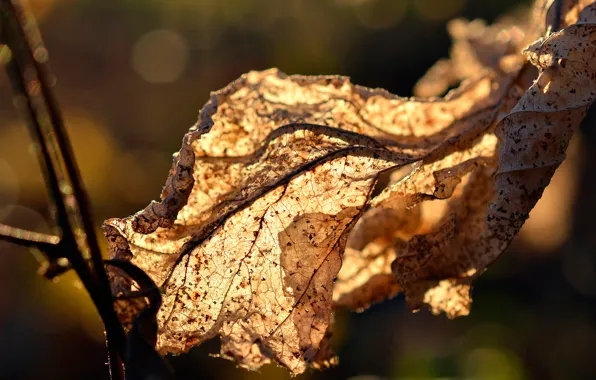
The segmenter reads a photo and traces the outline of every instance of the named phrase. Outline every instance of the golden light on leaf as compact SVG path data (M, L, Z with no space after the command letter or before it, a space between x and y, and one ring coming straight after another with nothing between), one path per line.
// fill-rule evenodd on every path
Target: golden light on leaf
M523 43L527 37L522 28L513 20L504 20L492 25L488 25L482 20L474 20L454 19L447 24L447 28L453 42L449 59L441 59L420 79L414 88L414 95L424 97L430 97L444 94L447 89L458 84L463 80L474 77L490 68L500 68L505 72L516 72L519 67L519 51L524 47Z
M472 282L509 247L559 166L572 136L594 100L596 69L593 64L596 51L596 3L579 12L579 21L543 38L549 22L528 24L526 36L510 22L489 27L475 22L455 24L452 32L463 49L454 49L442 67L453 76L444 85L462 84L443 97L401 98L386 91L358 86L341 76L289 76L276 69L249 72L219 91L213 92L176 153L159 201L155 201L133 216L106 220L105 232L111 257L130 261L144 270L163 291L163 304L157 316L158 328L157 349L162 353L181 353L218 335L222 341L221 355L250 370L275 360L296 375L310 367L320 368L336 362L329 346L334 310L341 307L361 310L402 290L411 309L427 308L452 318L470 313ZM114 272L114 292L121 294L131 290L130 284ZM504 363L497 353L483 351L478 354L486 363ZM121 318L125 322L144 300L133 300ZM381 192L376 184L390 172L396 173ZM441 10L458 3L424 1ZM524 40L538 40L520 54ZM436 65L426 78L439 78ZM424 92L433 97L436 87ZM440 200L440 207L425 205Z

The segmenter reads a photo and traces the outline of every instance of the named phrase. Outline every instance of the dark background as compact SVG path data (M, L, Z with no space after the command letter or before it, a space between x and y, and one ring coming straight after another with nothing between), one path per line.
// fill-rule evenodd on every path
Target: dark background
M416 81L437 59L447 56L450 44L445 23L453 17L482 18L492 22L500 14L517 11L527 3L514 1L430 0L40 0L31 2L50 52L52 67L59 80L56 89L95 208L98 230L104 218L128 216L158 197L171 161L171 153L178 150L183 134L193 123L210 90L219 89L248 70L278 67L287 73L349 75L354 83L386 89L407 97ZM570 149L570 155L522 233L507 252L475 285L472 315L454 320L431 316L426 310L413 314L405 307L402 295L360 314L339 312L336 323L335 344L341 360L337 369L303 374L299 379L476 379L499 380L542 379L596 379L596 236L593 218L596 214L596 164L594 116L592 111ZM26 250L0 243L0 379L107 379L102 327L91 303L70 274L52 283L36 275L37 259ZM6 76L0 73L0 222L48 232L52 225L46 209L47 197L35 158L31 153L26 128L14 110ZM218 352L218 341L211 341L183 356L170 359L180 379L287 379L287 372L271 365L256 374L235 368L233 363L208 356Z

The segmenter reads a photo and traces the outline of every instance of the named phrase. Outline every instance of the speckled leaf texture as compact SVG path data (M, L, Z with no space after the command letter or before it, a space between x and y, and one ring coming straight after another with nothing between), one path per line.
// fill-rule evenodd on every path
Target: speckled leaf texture
M275 361L297 375L311 366L322 368L337 362L329 348L334 310L341 307L359 311L402 291L413 310L424 306L452 317L469 314L471 282L499 257L517 233L563 159L570 138L594 100L596 89L596 5L583 1L541 1L535 5L531 21L505 20L492 26L459 20L449 26L456 43L451 58L441 61L416 87L420 96L436 96L460 81L461 85L443 97L400 98L385 91L352 85L348 78L336 76L289 76L275 69L246 74L223 89L213 93L176 155L160 200L131 217L106 220L105 229L111 257L130 261L145 271L162 290L163 303L158 315L158 352L178 354L219 335L222 341L221 355L250 370ZM143 297L117 301L123 324L128 326L144 305ZM112 271L113 290L118 296L136 289L135 283Z

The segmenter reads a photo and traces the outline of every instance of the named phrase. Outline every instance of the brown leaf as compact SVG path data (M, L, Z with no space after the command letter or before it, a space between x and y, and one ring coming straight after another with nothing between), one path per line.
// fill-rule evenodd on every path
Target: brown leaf
M163 192L161 203L153 203L142 212L124 220L112 219L106 223L128 241L133 263L142 268L165 289L164 302L158 318L160 329L158 344L159 351L178 353L217 335L222 335L222 353L248 368L256 368L272 358L299 374L314 359L331 319L334 279L338 273L348 233L364 210L379 174L386 170L413 163L434 153L448 140L469 133L468 124L457 121L475 115L480 107L491 108L498 99L491 90L497 83L488 77L467 84L444 100L408 101L381 90L373 90L351 85L345 77L289 77L275 70L248 74L213 96L201 113L200 122L186 135ZM111 244L113 254L123 248L119 245Z
M554 32L571 25L577 23L582 11L594 1L590 0L551 0L549 1L545 1L545 4L548 9L544 19L539 13L539 17L545 20L547 34Z
M454 307L441 298L440 294L450 297L453 292L462 293L445 287L445 278L456 282L459 289L461 281L469 281L482 272L486 266L493 262L508 245L519 230L550 180L555 170L564 158L569 139L595 98L596 90L594 69L590 66L596 53L594 41L596 28L595 5L591 5L582 12L578 22L530 46L526 53L532 63L539 67L541 73L512 110L496 127L499 140L498 161L494 170L494 178L484 170L475 172L466 186L461 200L454 200L450 211L436 231L411 239L405 248L399 252L393 267L411 305L415 308L427 303L434 312L444 311L451 316L467 314L466 298Z
M408 231L415 231L419 223L419 208L409 212L405 209L399 210L384 208L378 208L366 213L358 222L349 236L343 258L342 268L335 283L333 294L336 307L344 307L361 311L372 303L381 301L394 296L400 290L396 279L391 270L391 264L395 258L395 251L391 245L398 232L404 234Z
M123 220L113 219L106 223L128 241L133 263L142 268L165 290L164 302L158 317L160 332L158 344L159 351L178 353L217 335L222 335L222 353L248 368L256 368L273 358L295 373L301 373L315 357L331 319L333 295L333 281L340 269L348 233L364 210L378 177L383 171L414 163L443 149L453 149L481 132L490 122L474 124L460 120L482 120L486 111L494 118L499 84L489 76L469 83L445 98L430 101L406 100L380 90L373 90L351 85L345 77L289 77L275 70L250 73L214 95L201 113L200 122L186 135L163 192L161 203L154 203L138 214ZM110 248L115 255L123 246L112 243ZM386 260L384 272L388 276L390 260Z
M160 200L133 216L105 222L111 257L125 258L144 270L163 290L163 303L157 317L159 329L157 347L161 353L181 353L219 334L222 342L222 355L251 370L274 360L298 375L310 364L320 369L336 362L328 346L334 307L346 307L360 310L403 289L412 308L428 305L435 313L443 311L450 316L467 315L471 301L469 293L472 280L500 255L518 231L563 157L570 135L594 99L592 8L582 11L578 22L528 47L526 56L541 72L533 85L536 71L514 48L529 36L511 28L459 25L474 54L480 75L462 71L456 77L464 83L441 99L404 99L382 90L353 86L346 77L333 76L288 76L276 70L249 73L212 95L176 155ZM114 291L123 292L134 286L113 273ZM127 304L121 307L122 321L129 324L131 312L139 305ZM535 12L545 19L554 5L546 4ZM381 192L377 186L380 178L390 180ZM428 214L429 207L439 206L439 214ZM566 14L554 20L569 20ZM471 38L475 27L478 39Z
M513 19L505 19L488 27L482 20L469 21L462 19L456 19L448 23L448 31L453 41L449 59L439 60L417 83L414 89L414 95L422 97L429 97L444 94L447 89L458 84L463 80L477 77L500 66L503 57L513 54L517 55L523 46L524 33L520 27L520 22Z

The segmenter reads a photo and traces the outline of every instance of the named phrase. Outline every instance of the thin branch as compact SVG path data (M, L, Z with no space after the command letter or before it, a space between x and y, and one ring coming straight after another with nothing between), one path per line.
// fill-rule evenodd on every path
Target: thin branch
M105 324L111 377L115 379L124 379L120 357L124 356L126 349L126 336L113 308L110 286L104 267L91 215L90 206L54 95L51 90L52 76L47 65L47 53L33 17L25 9L20 0L0 0L2 37L13 52L13 59L5 66L16 96L15 103L28 119L32 136L38 146L38 154L48 189L55 206L57 222L61 229L62 237L57 244L59 253L69 260L72 267L76 271L96 306ZM7 230L6 239L21 243L26 242ZM89 255L93 266L89 267L85 255ZM48 257L51 266L56 257Z
M4 224L0 224L0 240L9 242L27 247L33 247L44 251L51 247L55 247L59 243L60 239L58 236L29 231L9 226Z
M76 202L66 204L71 208L70 212L78 214L85 233L85 241L90 254L96 275L103 282L108 284L107 275L103 266L101 253L94 227L91 204L83 183L70 140L64 126L64 122L55 96L51 88L54 81L48 63L47 52L36 25L33 21L31 16L27 15L21 4L17 1L12 1L22 34L28 48L27 52L38 77L40 92L45 104L49 120L62 160L63 165L70 182L68 193Z

